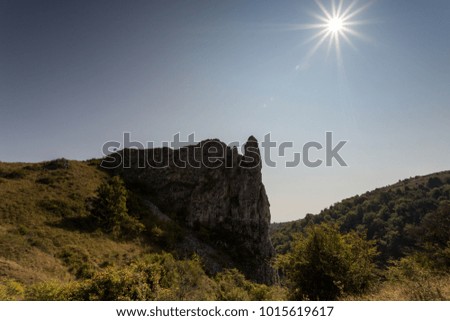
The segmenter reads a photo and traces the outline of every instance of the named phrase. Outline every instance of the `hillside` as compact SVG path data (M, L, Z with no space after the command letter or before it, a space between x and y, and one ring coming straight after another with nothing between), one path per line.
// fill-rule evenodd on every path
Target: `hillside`
M378 262L385 266L389 260L395 260L415 252L434 251L430 247L445 248L450 238L450 171L446 171L402 180L394 184L343 200L323 210L317 215L308 214L305 218L292 222L272 224L271 229L271 238L277 253L286 253L295 234L303 231L306 226L328 222L336 222L343 233L353 230L365 233L368 239L376 241L379 253Z
M221 233L217 229L196 223L191 225L180 214L185 213L171 211L170 201L162 212L156 205L158 192L167 198L180 178L186 181L182 188L191 188L192 177L173 171L167 179L158 176L157 188L151 192L136 179L138 172L123 173L101 169L99 160L78 161L58 160L34 164L20 163L0 163L0 300L259 300L314 299L305 292L294 298L292 283L283 262L291 264L287 268L296 268L286 258L295 259L302 256L306 245L311 231L331 231L342 248L329 248L332 257L352 258L349 275L373 266L368 272L364 290L340 289L332 299L361 300L445 300L450 298L449 276L450 256L449 246L450 234L450 171L404 180L392 185L344 200L329 207L317 215L310 215L298 221L271 225L271 238L278 255L277 262L265 262L277 268L281 279L279 284L270 286L253 282L244 274L251 272L237 259L246 255L246 261L262 258L249 256L248 250L253 243L246 243L242 253L238 243L232 243L233 233ZM227 186L222 194L228 176L220 177L207 170L206 178L202 178L206 193L201 192L198 197L211 194L199 204L210 206L218 202L215 195L221 195L223 204L239 204ZM93 216L100 205L116 204L110 211L119 215L111 227ZM229 226L256 237L259 227L252 225L250 217ZM373 245L377 251L372 263L370 254L364 265L358 265L358 255ZM246 184L264 192L259 179ZM253 201L244 194L244 204L250 208ZM115 174L128 175L124 182ZM239 172L232 172L233 184ZM312 252L313 263L319 252ZM313 280L313 274L307 274L305 278ZM314 289L321 288L313 281ZM319 272L319 280L325 277ZM111 190L116 196L111 199ZM207 223L213 222L209 216Z
M98 169L95 163L59 160L40 164L0 164L0 244L0 276L5 276L27 284L50 280L68 281L74 279L79 268L94 269L112 264L120 266L125 264L135 257L152 249L152 245L143 245L136 242L117 242L100 232L93 231L85 224L88 213L86 209L86 200L95 195L95 190L108 176Z
M99 168L100 160L77 161L59 160L33 164L21 163L0 163L0 299L79 300L155 300L200 300L213 299L222 300L275 299L284 297L283 289L258 284L248 280L240 273L241 265L230 255L225 239L220 243L216 234L205 228L190 228L176 215L161 212L142 192L140 187L126 185L126 216L141 226L137 230L121 225L119 234L107 229L92 216L96 200L100 197L102 186L111 186L112 172Z
M403 180L395 184L349 198L335 204L315 215L308 214L305 218L292 222L271 224L271 238L278 255L277 265L279 266L283 285L290 289L291 299L390 300L450 300L450 171L437 173Z

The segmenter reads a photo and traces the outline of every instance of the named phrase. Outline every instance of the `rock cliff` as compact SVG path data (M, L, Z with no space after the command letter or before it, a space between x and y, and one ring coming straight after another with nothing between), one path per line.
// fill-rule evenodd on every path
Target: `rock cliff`
M244 147L244 154L239 154L236 148L230 147L218 140L206 140L199 143L174 150L167 147L143 150L126 149L110 156L106 165L119 173L128 184L139 187L150 201L166 214L178 220L194 231L207 232L211 242L218 246L228 255L233 258L235 265L248 277L256 281L268 284L275 283L276 275L270 265L274 252L269 236L270 214L268 198L261 178L261 158L257 140L251 135Z

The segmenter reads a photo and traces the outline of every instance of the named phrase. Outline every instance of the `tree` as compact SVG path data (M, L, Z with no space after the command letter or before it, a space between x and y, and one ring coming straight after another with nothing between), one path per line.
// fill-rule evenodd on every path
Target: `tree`
M369 288L375 277L375 267L373 260L376 254L376 250L373 242L367 241L354 231L342 236L336 225L324 224L308 227L305 233L301 235L292 247L292 251L280 258L279 265L286 276L291 290L292 299L297 300L309 299L314 300L334 300L344 294L355 294L360 293Z
M450 240L450 202L442 202L436 210L425 215L421 222L421 239L426 242L431 242L429 243L435 244L440 247L445 247Z
M106 232L111 233L116 237L123 235L126 232L133 234L141 232L144 228L143 224L133 217L128 214L127 203L127 190L123 181L120 177L115 176L106 182L100 185L97 191L97 197L93 200L93 204L91 214L98 225L100 227Z

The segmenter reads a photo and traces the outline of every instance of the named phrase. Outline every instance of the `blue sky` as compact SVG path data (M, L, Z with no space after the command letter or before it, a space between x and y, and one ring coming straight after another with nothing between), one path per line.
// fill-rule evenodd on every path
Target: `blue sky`
M268 132L277 142L292 141L296 152L309 140L324 144L326 131L332 131L335 139L348 141L340 154L350 166L277 168L263 167L263 178L270 199L273 222L301 218L308 212L315 213L341 199L412 176L450 169L449 127L450 115L450 1L376 0L353 19L366 22L352 27L362 38L349 35L354 47L342 42L340 65L333 47L329 53L325 44L307 60L308 53L316 42L306 42L317 31L295 27L318 22L312 14L321 12L315 1L47 1L0 0L0 161L40 161L60 157L79 159L100 157L103 143L113 140L121 141L123 132L130 132L132 139L142 141L169 141L178 131L182 138L194 132L197 139L218 138L226 142L244 141L252 134L261 141ZM368 2L360 0L354 8L362 7ZM324 7L331 8L331 1L323 0Z

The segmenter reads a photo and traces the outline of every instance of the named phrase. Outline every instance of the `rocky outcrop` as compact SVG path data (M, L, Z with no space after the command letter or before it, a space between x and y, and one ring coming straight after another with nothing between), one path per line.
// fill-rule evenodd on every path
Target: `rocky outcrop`
M120 173L127 183L140 189L152 203L169 216L182 222L194 231L207 231L211 241L233 258L235 265L250 278L263 283L272 284L275 280L275 274L270 265L274 252L269 236L270 214L268 198L261 178L261 157L256 139L252 135L244 147L244 155L239 154L236 147L232 148L218 140L206 140L194 145L188 146L175 150L168 148L160 148L143 150L127 149L110 156L107 166Z

